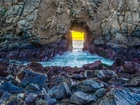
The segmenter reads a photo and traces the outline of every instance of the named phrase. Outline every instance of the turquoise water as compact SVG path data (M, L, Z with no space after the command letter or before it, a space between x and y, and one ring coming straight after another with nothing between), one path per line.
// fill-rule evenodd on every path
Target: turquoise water
M78 67L82 67L84 64L93 63L96 61L101 60L101 62L108 65L112 65L113 64L113 60L111 60L95 55L93 55L88 52L84 52L82 51L83 45L83 41L73 41L73 51L71 52L67 52L62 55L57 55L53 58L48 61L44 62L38 62L41 63L44 67L47 66L65 66ZM31 62L22 62L23 63L22 64L26 65ZM22 63L20 62L18 62L18 63Z
M57 55L52 59L48 60L50 61L42 62L38 62L40 63L44 66L69 66L73 67L78 66L76 67L81 67L85 64L92 63L96 61L101 60L101 62L108 65L112 65L113 64L113 60L111 60L95 55L93 55L88 52L80 52L76 51L78 52L67 52L62 55Z

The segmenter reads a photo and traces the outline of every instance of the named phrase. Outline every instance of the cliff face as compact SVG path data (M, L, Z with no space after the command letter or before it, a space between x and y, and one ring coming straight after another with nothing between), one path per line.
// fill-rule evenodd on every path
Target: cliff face
M140 8L139 6L140 2L137 0L5 0L0 0L0 26L1 44L2 48L4 48L10 44L11 46L7 48L13 47L26 46L34 44L40 44L42 45L59 41L64 37L67 38L70 30L72 26L73 22L84 23L83 27L87 27L89 32L88 31L89 37L93 37L92 41L94 45L105 45L114 48L128 48L134 46L140 46L140 35L139 14ZM22 42L21 39L26 39Z
M102 39L105 37L107 45L115 46L121 43L122 47L126 47L140 44L139 33L139 4L140 2L136 0L7 0L5 1L1 0L0 3L1 6L0 9L1 14L4 15L2 20L3 20L1 24L1 35L7 34L8 33L12 33L15 37L20 34L28 34L28 35L40 38L40 42L41 44L45 44L56 41L56 40L61 39L64 35L68 34L70 28L72 23L72 21L83 22L84 22L86 26L88 26L91 35L96 36L96 40L93 42L96 44L103 44L103 43Z
M35 1L27 0L9 0L8 2L8 0L4 2L1 1L1 14L3 11L3 9L7 9L7 10L4 17L3 21L5 25L4 29L2 26L2 31L4 31L4 34L10 32L14 34L15 36L21 32L31 34L31 31L36 20L38 15L37 16L38 11L39 3L40 5L40 0L33 0ZM3 25L2 23L1 25Z
M139 34L139 2L136 0L58 0L54 1L56 0L51 1L47 0L42 0L42 1L39 7L39 11L38 18L34 27L36 35L37 35L41 38L47 38L41 43L45 43L54 41L60 38L64 35L68 33L71 26L73 20L77 21L78 22L84 22L86 26L88 26L91 35L96 37L96 40L93 42L96 44L102 44L106 43L108 45L122 47L127 47L133 45L140 44L140 40L135 37L139 37L138 32ZM103 42L102 39L106 39Z

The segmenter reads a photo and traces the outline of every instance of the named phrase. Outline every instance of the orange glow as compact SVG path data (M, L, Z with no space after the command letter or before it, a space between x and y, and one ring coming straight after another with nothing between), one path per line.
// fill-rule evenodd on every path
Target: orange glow
M84 32L75 31L71 31L72 35L72 39L75 40L84 40Z

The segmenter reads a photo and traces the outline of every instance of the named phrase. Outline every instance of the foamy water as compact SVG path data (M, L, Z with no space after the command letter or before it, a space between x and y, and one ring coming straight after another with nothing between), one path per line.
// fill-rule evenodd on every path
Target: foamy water
M78 66L76 67L81 67L85 64L92 63L96 61L101 60L102 62L103 63L108 65L112 65L113 64L113 60L106 59L102 57L95 55L93 55L88 52L84 52L82 51L83 45L84 40L83 42L82 40L78 41L74 40L73 43L73 51L71 52L67 52L62 55L57 55L52 59L48 60L50 61L43 62L39 62L44 66L69 66L73 67Z
M78 66L76 67L81 67L85 64L92 63L96 61L101 60L102 62L103 63L108 65L112 65L113 64L113 60L106 59L98 56L96 55L92 55L88 52L67 52L62 55L57 55L52 59L48 60L50 61L43 62L39 62L44 66L69 66L73 67Z
M57 55L53 58L48 61L44 62L38 62L41 63L44 67L47 66L65 66L78 67L82 67L84 64L93 63L96 61L101 60L101 62L108 65L112 65L113 64L113 60L108 59L95 55L90 54L88 51L84 52L82 51L83 45L83 41L74 41L73 44L73 51L71 52L67 52L62 55ZM30 62L24 62L24 65L26 65ZM21 63L20 61L19 63Z

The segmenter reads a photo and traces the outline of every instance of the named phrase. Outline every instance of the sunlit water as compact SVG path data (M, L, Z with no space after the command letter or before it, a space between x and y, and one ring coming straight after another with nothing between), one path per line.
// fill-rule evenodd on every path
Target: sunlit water
M47 66L66 66L77 67L81 67L85 64L92 63L96 61L101 60L101 62L108 65L112 65L113 64L113 60L111 60L95 55L90 54L89 52L84 52L82 51L83 45L83 41L74 41L73 44L73 51L71 52L67 52L62 55L57 55L53 58L48 61L44 62L38 62L41 63L44 67ZM24 62L24 65L26 65L30 62Z

